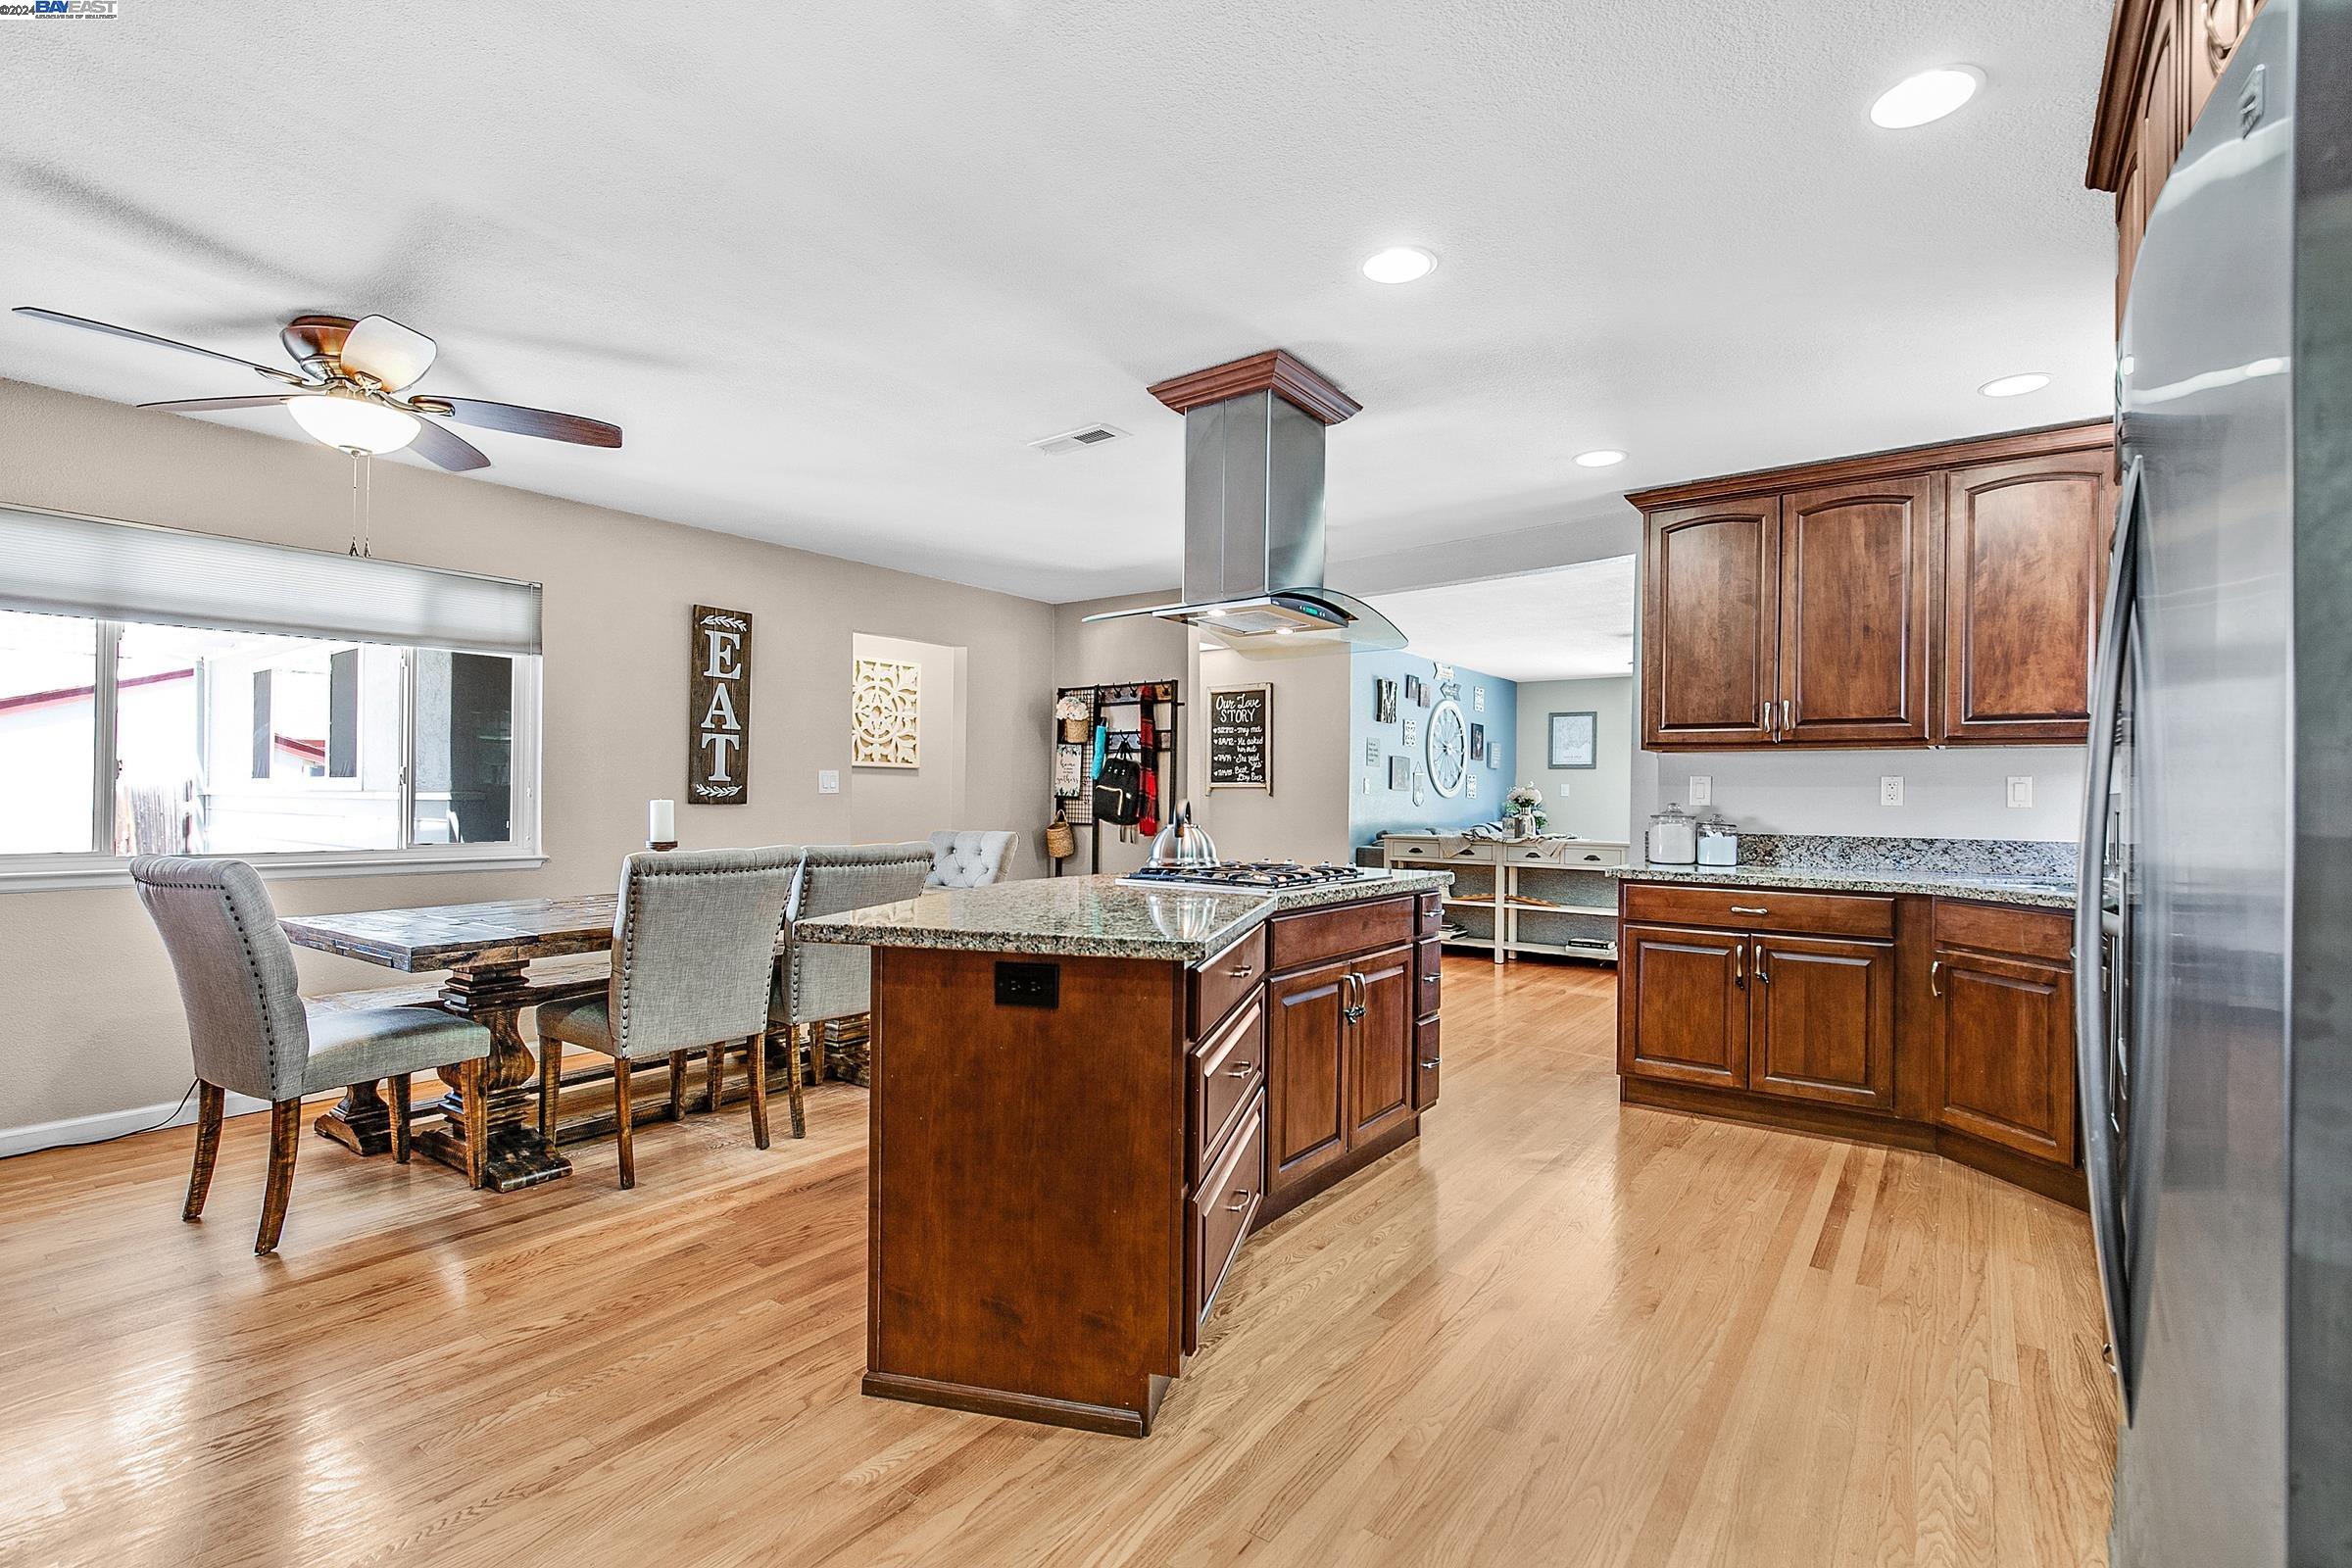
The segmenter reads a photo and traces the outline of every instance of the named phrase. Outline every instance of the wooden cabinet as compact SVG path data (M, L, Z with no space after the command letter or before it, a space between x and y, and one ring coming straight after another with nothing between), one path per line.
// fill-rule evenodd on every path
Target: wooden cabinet
M1659 512L1648 518L1643 625L1643 744L1709 748L1769 743L1771 708L1777 701L1780 498L1769 496Z
M1940 1152L2065 1201L2085 1202L2077 1151L2070 914L1971 901L1628 881L1621 906L1618 1065L1622 1101Z
M2086 674L2112 516L2112 425L2098 422L1849 459L1629 494L1645 515L1642 706L1644 748L1663 751L1789 746L1834 748L2081 743L2086 734Z
M2088 187L2115 193L2118 242L2117 318L2121 322L2138 248L2158 197L2196 120L2262 5L2262 0L2120 0L2114 9L2085 178Z
M1437 988L1425 987L1418 970L1422 945L1402 941L1275 973L1265 984L1267 1219L1294 1205L1414 1132L1420 1108L1436 1096L1436 1067L1423 1074L1416 1052L1425 1022L1434 1063ZM1322 954L1350 943L1411 936L1418 926L1418 906L1402 900L1277 918L1269 945L1274 955ZM1418 1008L1424 994L1432 1010L1425 1017Z
M1346 1156L1349 1129L1347 1095L1348 1012L1353 987L1348 963L1343 959L1269 981L1266 996L1267 1153L1269 1190L1279 1195L1304 1187L1317 1172Z
M2012 744L2081 743L2088 733L2088 678L2115 504L2111 453L2097 450L1973 466L1944 473L1943 647L1943 737L1946 742Z
M1751 983L1748 1015L1748 1087L1757 1092L1871 1110L1893 1109L1895 962L1892 943L1780 935L1756 935L1750 939Z
M1930 732L1930 616L1932 483L1925 474L1793 491L1782 499L1778 737L1784 741L1842 744L1927 742Z
M1619 939L1619 1070L1626 1075L1726 1088L1742 1088L1747 1084L1746 937L1735 932L1628 924L1621 928Z
M1932 1034L1939 1062L1936 1114L1938 1124L2048 1162L2071 1166L2077 1155L2077 1124L2071 921L2064 916L1938 902L1928 989L1933 1006Z

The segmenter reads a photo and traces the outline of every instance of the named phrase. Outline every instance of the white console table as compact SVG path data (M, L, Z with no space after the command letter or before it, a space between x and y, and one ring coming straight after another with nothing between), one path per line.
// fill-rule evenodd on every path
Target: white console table
M1629 844L1566 838L1499 842L1431 833L1386 836L1381 845L1383 864L1394 867L1445 867L1456 876L1445 904L1446 944L1491 951L1497 965L1514 953L1532 953L1615 961L1617 888L1604 869L1625 864Z

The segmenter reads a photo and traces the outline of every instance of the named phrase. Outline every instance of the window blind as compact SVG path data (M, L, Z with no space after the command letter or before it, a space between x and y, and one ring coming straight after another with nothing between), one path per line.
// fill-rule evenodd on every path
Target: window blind
M0 507L0 609L237 631L270 632L513 655L540 653L541 589L537 584L225 537L20 508Z

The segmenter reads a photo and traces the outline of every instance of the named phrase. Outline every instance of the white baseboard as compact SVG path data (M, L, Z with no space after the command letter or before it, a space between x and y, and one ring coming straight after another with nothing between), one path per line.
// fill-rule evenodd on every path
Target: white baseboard
M192 1124L197 1114L197 1100L192 1094L182 1107L167 1121L163 1119L172 1108L172 1102L0 1130L0 1158L70 1145L95 1142L146 1129ZM224 1097L224 1114L239 1115L269 1109L270 1102L228 1092Z

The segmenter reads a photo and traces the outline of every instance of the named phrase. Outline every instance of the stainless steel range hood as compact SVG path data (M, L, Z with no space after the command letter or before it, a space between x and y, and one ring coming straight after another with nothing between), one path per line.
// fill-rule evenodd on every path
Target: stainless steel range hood
M1089 616L1090 622L1146 614L1192 624L1243 653L1293 654L1332 641L1372 648L1403 648L1404 634L1367 604L1325 587L1325 429L1359 410L1337 386L1284 351L1277 350L1156 384L1152 393L1185 416L1185 563L1179 603Z

